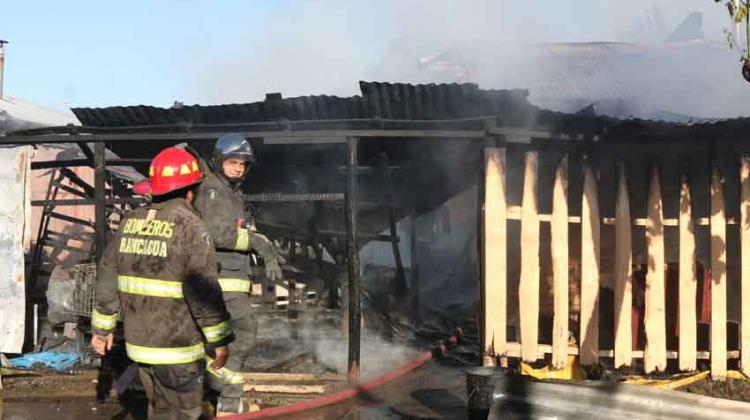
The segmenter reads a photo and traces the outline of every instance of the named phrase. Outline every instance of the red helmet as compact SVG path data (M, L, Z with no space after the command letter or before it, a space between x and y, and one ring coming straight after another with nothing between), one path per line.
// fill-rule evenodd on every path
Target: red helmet
M157 196L166 194L198 183L202 181L202 174L197 160L195 156L183 149L175 147L170 147L161 151L152 161L149 170L149 177L152 195Z
M151 194L151 186L149 181L147 180L142 180L132 186L132 190L135 194L143 196L146 196Z

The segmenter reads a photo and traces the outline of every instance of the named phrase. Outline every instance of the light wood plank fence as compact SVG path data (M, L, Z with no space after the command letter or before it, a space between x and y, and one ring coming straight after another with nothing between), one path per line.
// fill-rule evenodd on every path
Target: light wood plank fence
M710 360L712 378L725 378L728 360L741 359L741 370L750 375L750 157L739 158L739 173L733 174L739 181L740 221L727 219L723 176L716 170L710 175L710 216L703 218L694 217L690 182L686 176L679 177L679 217L665 218L659 169L656 165L649 172L648 192L628 190L628 169L621 163L615 170L614 218L601 218L597 176L585 159L581 162L582 186L580 196L574 197L569 192L569 158L564 156L556 167L551 191L539 191L539 151L525 152L523 166L522 201L514 206L507 202L507 153L504 147L490 147L485 150L485 171L482 235L482 338L485 364L491 364L498 358L507 357L535 361L550 355L551 365L564 368L569 355L578 355L583 365L603 363L618 367L635 365L640 358L645 372L664 371L669 359L676 359L680 370L696 370L698 360ZM696 226L706 226L710 233L711 306L710 351L697 351L697 305ZM644 232L647 255L644 314L645 346L637 348L632 316L634 291L632 242ZM600 321L602 273L602 225L612 225L614 229L613 266L614 325L602 325ZM677 348L668 348L665 246L679 246L679 271L676 318ZM540 280L540 249L549 247L554 298L550 345L540 343L540 287L546 287ZM738 224L740 247L740 290L727 290L727 224ZM741 295L741 322L738 348L727 349L727 293ZM569 345L570 317L569 282L580 281L580 312L575 345ZM506 259L512 246L520 246L520 269L517 274L518 299L508 298L515 291L509 288L510 275ZM631 218L631 201L635 194L644 194L647 205L646 219ZM552 194L552 214L540 214L537 201L540 194ZM580 279L569 276L569 265L573 254L580 255ZM614 336L612 349L599 348L600 334L606 328ZM520 244L510 244L508 224L520 222ZM580 229L580 250L570 249L569 229ZM540 241L540 225L549 223L550 241ZM678 244L665 244L666 231L677 232ZM573 200L580 200L580 216L569 214ZM518 330L515 341L508 340L514 328Z

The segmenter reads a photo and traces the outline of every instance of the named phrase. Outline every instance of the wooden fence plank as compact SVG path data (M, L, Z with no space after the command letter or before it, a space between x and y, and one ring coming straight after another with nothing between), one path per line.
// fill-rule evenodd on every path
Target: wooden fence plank
M560 163L557 169L553 190L553 205L551 225L551 251L553 270L554 298L554 311L552 341L553 345L552 352L552 364L554 368L560 369L566 367L567 357L569 322L568 306L569 302L569 285L568 212L567 192L568 188L568 160L566 156Z
M507 219L510 220L521 221L521 206L507 206ZM679 218L665 218L663 221L664 226L669 226L678 227L679 223ZM695 218L693 223L703 226L710 226L710 219L706 217L704 218ZM634 226L641 226L645 227L647 223L646 218L636 218L631 221ZM602 225L615 225L615 218L611 217L604 217L600 220ZM551 222L551 214L539 214L540 222ZM580 224L582 219L578 216L569 216L569 223ZM735 225L739 223L733 218L727 218L726 223L728 225Z
M726 222L724 196L721 176L718 170L713 170L711 186L711 223L710 227L711 235L711 335L711 375L713 379L721 380L725 378L727 366L726 329L727 310L726 301Z
M581 242L582 246L581 261L581 297L580 320L580 363L586 365L598 364L599 318L600 253L600 221L597 188L597 182L590 166L585 165L584 172L584 181L582 211Z
M681 178L679 213L679 331L679 370L690 371L696 370L697 364L696 352L697 348L697 314L696 301L697 285L695 226L692 215L691 191L687 176Z
M507 357L521 357L521 347L520 343L510 342L506 344ZM538 349L539 353L538 358L543 358L545 354L552 354L552 346L545 344L539 344ZM614 358L614 350L600 349L597 354L601 358ZM696 358L699 360L710 360L710 351L696 351ZM740 351L737 350L727 351L727 359L740 359ZM644 359L644 351L640 350L632 350L632 357L635 359ZM667 350L667 359L678 360L678 351ZM579 355L581 351L576 347L568 347L568 355Z
M741 368L743 373L750 376L750 157L744 155L741 160L741 231L740 229L741 241L741 330L741 341L740 345L741 353Z
M646 279L645 314L644 320L646 340L644 367L647 374L655 370L662 371L666 368L666 338L665 263L664 232L663 220L662 199L658 169L654 168L652 172L648 200L646 234L648 262Z
M539 302L539 276L540 272L539 247L539 221L536 196L537 186L538 152L527 152L525 161L524 182L522 205L521 236L521 269L519 287L519 302L522 356L525 361L537 361Z
M506 336L506 306L507 280L506 276L507 242L507 233L505 185L505 148L486 148L485 153L485 181L483 223L483 265L484 269L482 283L484 300L483 323L483 339L482 346L486 357L484 361L485 366L492 364L492 356L502 354L505 350Z
M624 165L620 165L619 170L618 189L615 210L615 276L614 280L615 306L615 327L614 364L615 368L632 365L632 332L631 328L632 308L632 227L630 212L630 202L628 193L626 173Z

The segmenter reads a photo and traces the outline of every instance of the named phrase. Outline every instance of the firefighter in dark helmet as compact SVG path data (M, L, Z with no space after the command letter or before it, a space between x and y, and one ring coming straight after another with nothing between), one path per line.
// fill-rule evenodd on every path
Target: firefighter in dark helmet
M162 151L153 159L149 171L151 203L128 214L121 222L120 228L107 248L99 264L96 286L96 300L92 315L92 345L99 354L105 354L112 346L112 332L119 316L123 320L126 351L130 359L139 364L139 374L149 401L149 419L198 419L201 414L206 353L212 356L212 369L221 369L229 355L228 345L233 338L230 322L217 280L215 249L209 233L192 205L195 189L203 178L198 162L194 156L184 150L172 147Z
M232 328L237 338L229 347L231 355L223 369L208 369L208 384L219 393L217 414L247 411L248 407L241 399L242 393L244 365L256 344L257 320L252 311L250 299L252 284L250 277L251 269L251 250L257 251L265 263L265 275L270 281L282 279L281 265L285 261L278 255L272 242L256 230L251 216L247 212L241 189L242 184L255 157L251 146L241 134L231 133L221 136L216 142L208 165L212 170L207 172L205 180L197 190L195 205L203 219L216 247L219 283L222 289L224 300L231 317Z

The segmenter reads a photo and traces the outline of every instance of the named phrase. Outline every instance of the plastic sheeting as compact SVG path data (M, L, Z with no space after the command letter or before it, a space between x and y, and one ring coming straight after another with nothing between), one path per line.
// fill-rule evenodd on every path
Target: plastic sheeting
M28 179L32 149L28 147L0 148L0 186L2 186L2 199L0 199L0 353L20 353L24 342L25 324L25 285L24 252L28 250L30 243L30 230L27 222L30 218L30 187Z
M10 360L11 365L16 368L23 369L50 369L58 371L65 371L71 369L78 363L81 358L80 354L72 353L44 352L39 353L29 353L19 357Z

